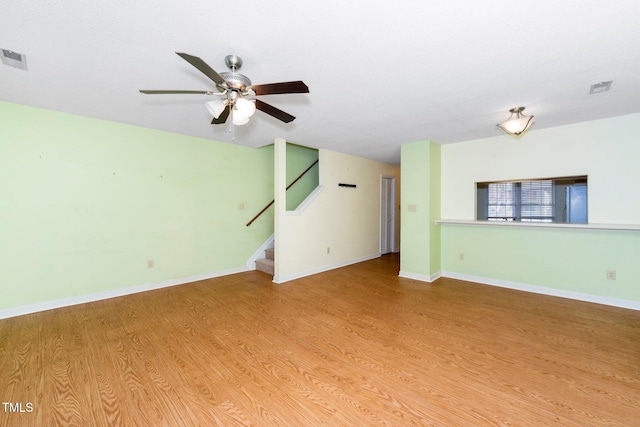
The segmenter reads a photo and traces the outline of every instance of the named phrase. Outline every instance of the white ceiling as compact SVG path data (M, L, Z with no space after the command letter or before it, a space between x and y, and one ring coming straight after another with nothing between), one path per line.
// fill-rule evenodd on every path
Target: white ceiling
M254 147L266 145L278 137L309 147L324 148L399 164L400 144L428 139L448 143L500 135L494 124L507 118L509 107L522 106L536 117L535 129L640 112L640 0L597 1L539 0L366 1L326 0L318 3L289 0L188 1L162 0L34 0L30 1L2 0L0 7L0 47L27 55L28 72L0 64L0 100ZM214 83L174 52L184 52L200 57L218 72L226 71L224 56L233 52L243 58L242 72L258 84L302 79L310 87L310 94L271 95L260 98L298 118L287 125L259 111L246 126L236 127L234 142L228 125L213 125L203 103L211 98L204 95L142 95L137 89L211 90ZM590 85L613 79L611 91L589 96Z

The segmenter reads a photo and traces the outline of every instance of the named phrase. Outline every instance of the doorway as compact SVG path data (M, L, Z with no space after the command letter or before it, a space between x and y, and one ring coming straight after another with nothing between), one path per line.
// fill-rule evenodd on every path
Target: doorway
M381 176L381 187L380 208L381 212L380 235L380 252L382 255L394 252L395 234L395 177L385 176Z

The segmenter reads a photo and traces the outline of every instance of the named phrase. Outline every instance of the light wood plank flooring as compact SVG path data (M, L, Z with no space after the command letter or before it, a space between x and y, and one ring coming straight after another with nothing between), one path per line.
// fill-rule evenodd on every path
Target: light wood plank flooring
M0 407L0 426L236 426L338 426L411 425L470 426L499 425L524 426L564 425L569 426L640 425L640 313L632 311L445 279L430 284L398 278L398 255L388 256L280 285L273 284L265 273L251 272L0 321L0 400L15 405ZM11 412L17 402L25 412Z

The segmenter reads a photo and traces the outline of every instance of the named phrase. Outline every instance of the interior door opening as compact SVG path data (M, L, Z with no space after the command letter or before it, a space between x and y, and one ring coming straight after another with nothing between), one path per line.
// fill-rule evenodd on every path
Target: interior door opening
M394 248L395 238L395 178L393 177L381 176L381 187L380 208L381 212L380 235L380 252L382 255L395 252L395 246Z

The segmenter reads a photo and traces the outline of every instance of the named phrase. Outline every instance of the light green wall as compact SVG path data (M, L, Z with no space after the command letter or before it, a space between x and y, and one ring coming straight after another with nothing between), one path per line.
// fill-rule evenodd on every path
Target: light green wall
M517 141L503 136L442 146L442 215L444 219L475 220L475 183L481 181L589 175L589 223L640 224L640 198L636 187L640 179L639 157L640 114L624 116L529 132ZM445 274L460 274L612 298L640 301L640 231L603 231L599 230L524 228L484 226L453 225L442 225L442 268ZM617 281L606 280L605 272L609 269L617 271ZM464 252L464 260L459 259Z
M441 227L434 222L438 219L441 219L441 145L431 142L429 147L430 149L430 182L430 192L429 196L430 212L429 224L430 228L430 268L429 273L433 276L439 274L441 270Z
M522 228L491 226L471 226L442 224L442 244L443 270L448 272L542 287L625 300L640 301L640 232L569 229ZM606 270L616 270L616 281L606 279ZM464 254L464 260L460 260L460 254Z
M401 146L401 224L401 275L408 275L428 278L440 271L440 229L433 222L440 217L440 146L430 141L415 142Z
M247 260L273 231L273 213L269 212L248 228L244 224L273 197L273 147L255 149L12 104L0 102L0 126L3 132L0 144L0 222L2 229L0 247L0 310L195 275L243 267ZM148 259L154 259L155 268L147 268Z
M318 150L290 143L286 145L286 163L287 161L286 180L288 186L315 161L318 160ZM286 194L286 210L295 210L298 205L318 186L319 180L319 166L316 165L288 190Z

